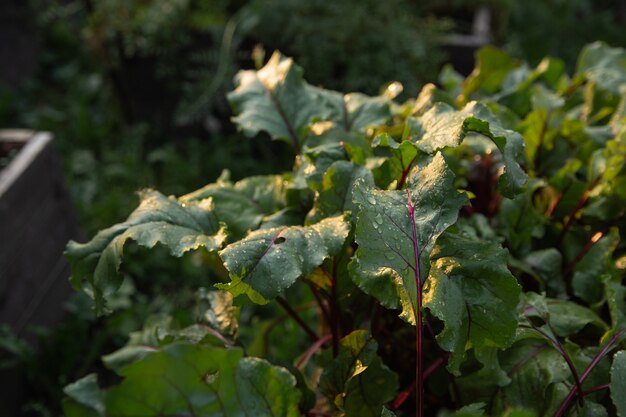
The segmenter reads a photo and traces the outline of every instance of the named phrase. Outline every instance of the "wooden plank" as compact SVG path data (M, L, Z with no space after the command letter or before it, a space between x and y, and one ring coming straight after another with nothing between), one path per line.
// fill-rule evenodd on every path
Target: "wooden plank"
M66 188L59 158L52 145L52 135L45 133L28 133L24 131L0 132L0 137L27 140L26 144L10 164L0 175L0 322L9 324L20 336L31 337L27 330L31 325L44 326L54 325L63 315L63 304L72 292L68 281L69 267L62 254L68 240L79 236L78 225L69 194Z

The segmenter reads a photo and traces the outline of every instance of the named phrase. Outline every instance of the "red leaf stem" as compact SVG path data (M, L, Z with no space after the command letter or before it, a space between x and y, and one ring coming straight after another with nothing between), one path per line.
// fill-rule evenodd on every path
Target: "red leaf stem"
M333 335L325 335L316 341L305 351L297 362L296 365L297 368L301 368L305 366L313 355L314 354L321 349L323 345L327 343L333 339Z
M315 298L322 315L327 323L329 329L332 329L332 323L330 313L327 306L322 299L318 290L318 287L313 283L309 281L309 286L314 297Z
M279 296L280 297L276 297L277 302L284 308L287 313L307 334L312 341L317 341L318 337L314 331L310 327L299 315L289 304L285 299Z
M574 207L569 214L568 218L561 231L558 237L557 241L557 245L561 246L564 237L575 219L576 215L586 204L589 198L589 193L599 182L602 176L598 176L584 191Z
M414 380L412 384L408 387L403 390L395 397L390 406L392 410L396 410L400 408L408 398L416 389L416 380ZM424 379L428 379L433 372L441 366L446 363L450 353L445 353L445 354L436 359L424 372Z
M424 388L423 359L423 350L422 341L423 337L422 326L422 284L420 270L420 250L418 244L417 233L414 212L414 206L411 200L410 192L407 188L407 203L408 211L411 221L411 228L413 248L415 263L416 300L417 307L415 312L416 328L416 417L423 417L424 402L423 399Z
M586 396L596 392L610 388L610 384L608 383L600 385L591 388L583 392L583 396Z
M580 250L569 264L563 274L564 277L568 277L572 273L574 268L578 263L589 251L606 233L606 230L604 230L595 233L589 240L581 250Z
M611 349L615 343L626 331L626 329L616 333L594 357L583 373L580 378L581 383L583 383L600 361ZM572 400L577 393L578 389L574 384L568 394L553 417L559 417L563 416L569 407Z
M413 164L417 157L417 154L409 163L407 167L403 167L403 171L396 187L397 190L401 190L403 187L405 183L411 168Z
M582 386L582 382L579 376L575 366L569 354L568 353L556 337L552 337L542 330L534 325L530 320L528 320L532 329L538 333L551 343L554 348L556 349L566 362L574 379L576 390L576 392L580 394L578 395L581 407L584 404ZM554 335L554 331L548 322L547 324Z

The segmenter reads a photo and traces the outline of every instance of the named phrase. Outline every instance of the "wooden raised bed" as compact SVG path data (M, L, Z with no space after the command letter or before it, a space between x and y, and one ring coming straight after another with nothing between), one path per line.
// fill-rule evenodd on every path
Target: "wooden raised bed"
M6 166L0 170L0 323L7 324L20 336L32 338L26 331L31 325L48 326L58 321L63 315L63 304L72 291L68 281L69 273L68 265L62 255L65 245L69 239L78 237L79 232L77 220L66 188L59 158L53 147L51 134L26 130L0 130L0 152L5 152L5 162L7 150L11 150L14 154Z

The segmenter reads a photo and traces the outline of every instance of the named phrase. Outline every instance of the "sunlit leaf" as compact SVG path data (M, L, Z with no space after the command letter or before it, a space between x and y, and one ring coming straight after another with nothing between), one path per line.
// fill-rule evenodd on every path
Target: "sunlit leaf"
M264 220L265 216L274 214L285 206L285 181L280 175L270 175L266 176L253 176L234 183L227 181L219 181L179 198L184 203L191 203L203 200L210 197L213 202L215 214L220 221L226 223L230 240L237 240L243 237L251 230L257 230Z
M233 295L246 294L256 303L264 303L275 297L295 283L297 279L310 273L327 258L336 254L341 249L349 231L349 226L342 215L325 219L315 225L304 227L296 226L255 231L242 240L230 245L219 253L233 280L227 284L218 284L219 288L230 291Z
M275 52L266 65L258 71L241 71L235 79L236 89L227 96L236 115L233 120L245 134L251 137L262 131L267 132L272 138L286 141L292 145L296 153L299 153L309 124L315 118L325 119L331 110L329 106L325 110L324 101L316 89L305 82L302 77L302 69L293 63L291 59L283 57L280 53Z
M462 110L458 111L443 103L438 103L420 117L414 121L415 131L411 138L417 147L424 152L431 154L441 149L458 146L469 133L478 133L487 137L493 141L501 152L504 165L504 171L499 179L500 190L504 196L511 198L520 192L527 180L527 176L520 166L524 154L524 141L519 133L502 128L493 114L482 104L475 102L470 102Z
M212 252L220 248L226 240L226 233L219 224L213 210L213 205L210 199L202 200L196 203L185 205L172 198L168 198L156 191L148 190L140 193L141 203L126 221L101 231L89 242L82 244L72 241L67 244L66 253L72 267L71 284L77 289L81 288L94 299L96 312L101 315L106 312L107 299L119 288L123 279L119 269L123 259L124 248L128 240L132 240L145 247L152 248L158 243L167 247L171 255L179 257L188 251L203 248Z
M498 243L477 240L460 235L445 233L438 239L431 255L431 268L424 294L424 306L445 323L444 330L437 336L437 340L444 349L453 353L447 365L450 371L457 373L465 351L472 347L507 347L513 342L518 320L517 306L520 295L520 286L507 268L507 253Z
M322 188L316 198L314 208L308 215L309 222L314 223L322 219L336 214L354 210L354 205L352 201L352 192L355 182L360 179L368 185L373 185L373 177L371 171L364 167L356 165L347 161L337 161L330 166L323 175Z
M412 170L407 191L383 191L372 188L361 182L354 187L354 202L358 209L355 241L359 245L350 267L353 279L362 290L376 298L387 308L397 308L402 306L402 318L414 324L417 308L416 299L417 295L416 274L420 270L421 280L425 279L428 272L430 252L436 239L445 229L456 221L460 208L467 203L466 197L457 191L453 184L453 176L440 153L429 160L425 160ZM419 260L415 257L419 252Z

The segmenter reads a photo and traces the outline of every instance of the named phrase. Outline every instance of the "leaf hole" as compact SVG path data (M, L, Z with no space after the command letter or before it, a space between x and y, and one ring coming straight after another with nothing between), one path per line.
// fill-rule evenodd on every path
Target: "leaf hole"
M286 238L284 237L279 237L274 240L274 244L281 244L285 242L286 240Z

